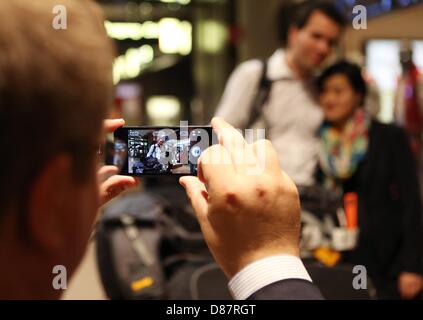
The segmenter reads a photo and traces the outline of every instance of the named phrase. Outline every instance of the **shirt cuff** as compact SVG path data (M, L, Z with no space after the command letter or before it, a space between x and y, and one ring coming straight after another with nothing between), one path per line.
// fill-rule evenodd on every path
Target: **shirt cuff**
M300 279L312 282L312 281L301 259L295 256L285 255L278 255L265 258L254 262L248 265L234 276L229 283L229 288L235 300L244 300L246 299L259 290L273 283L284 280L291 279Z

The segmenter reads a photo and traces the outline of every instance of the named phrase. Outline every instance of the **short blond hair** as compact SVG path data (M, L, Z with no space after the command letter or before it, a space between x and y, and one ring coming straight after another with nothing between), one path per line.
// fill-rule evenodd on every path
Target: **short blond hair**
M0 2L0 120L0 145L2 152L0 163L0 211L4 211L6 203L14 200L27 201L24 197L31 183L47 160L59 152L70 152L75 161L76 170L81 176L88 165L87 153L81 152L79 148L92 143L99 135L103 119L112 101L113 88L112 81L112 64L114 53L112 44L106 35L102 18L98 6L90 0L8 0ZM53 21L56 15L52 11L60 3L67 11L67 28L56 30L53 26Z

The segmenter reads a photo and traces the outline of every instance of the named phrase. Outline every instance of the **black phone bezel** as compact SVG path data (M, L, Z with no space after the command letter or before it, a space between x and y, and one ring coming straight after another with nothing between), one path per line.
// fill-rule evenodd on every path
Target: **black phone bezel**
M120 139L124 138L124 142L128 143L128 134L129 130L148 130L159 131L165 129L179 130L184 129L204 129L208 131L209 135L209 146L210 146L217 141L215 134L211 126L194 126L190 125L185 127L175 126L126 126L118 128L114 133L114 139L113 143L115 143L116 139ZM124 161L125 164L119 174L121 175L137 177L158 177L163 176L167 177L172 176L176 177L189 176L195 176L196 174L192 173L188 174L180 173L150 173L137 174L129 173L128 166L128 161L129 155L127 151L126 157ZM122 134L123 131L126 134Z

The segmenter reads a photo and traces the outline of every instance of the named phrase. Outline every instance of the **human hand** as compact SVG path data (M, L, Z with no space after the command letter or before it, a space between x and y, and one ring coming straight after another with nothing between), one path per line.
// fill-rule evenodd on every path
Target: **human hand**
M398 281L398 286L400 293L402 299L408 300L413 299L422 291L423 287L423 278L421 275L407 272L404 272L400 274Z
M277 154L270 141L262 140L251 145L247 144L240 133L222 119L216 118L212 120L212 125L219 138L219 144L211 147L202 154L199 161L199 172L198 177L182 177L179 182L186 190L198 219L207 243L217 262L228 277L231 278L248 264L269 256L284 254L299 257L300 217L300 205L297 188L289 177L281 170ZM258 166L262 167L262 172L257 175L251 175L249 170Z
M113 166L102 166L98 171L98 179L100 184L99 188L100 196L100 206L102 206L111 200L119 195L126 190L131 188L137 186L139 182L136 178L128 176L124 176L116 175L119 171L117 167ZM111 133L123 126L124 126L125 122L123 119L109 119L104 121L104 129L106 133Z

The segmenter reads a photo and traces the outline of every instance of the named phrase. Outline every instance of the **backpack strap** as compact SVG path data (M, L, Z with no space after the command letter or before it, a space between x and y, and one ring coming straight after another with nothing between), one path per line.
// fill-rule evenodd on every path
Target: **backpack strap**
M135 223L135 219L130 215L124 214L119 218L122 224L126 235L134 250L138 257L147 267L151 267L157 262L154 255L140 236L138 228Z
M262 114L263 108L267 101L269 97L272 84L272 81L268 79L267 74L268 67L268 63L267 59L261 60L262 66L262 71L256 96L253 101L249 120L247 123L246 128L250 128L257 120Z

